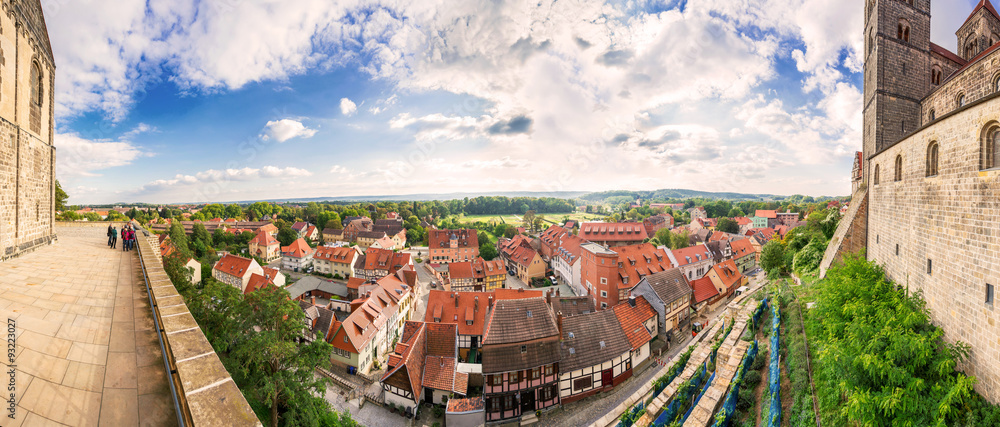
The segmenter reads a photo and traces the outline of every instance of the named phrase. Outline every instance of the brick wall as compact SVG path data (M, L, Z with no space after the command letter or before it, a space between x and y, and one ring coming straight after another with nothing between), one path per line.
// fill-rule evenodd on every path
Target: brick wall
M54 148L25 130L20 129L10 122L0 118L0 261L52 242L53 200Z

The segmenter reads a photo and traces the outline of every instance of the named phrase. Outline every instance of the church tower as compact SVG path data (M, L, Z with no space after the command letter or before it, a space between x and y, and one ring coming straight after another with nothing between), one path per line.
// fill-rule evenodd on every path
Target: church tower
M865 15L863 140L864 168L864 185L871 185L873 171L868 166L868 157L894 143L921 126L921 99L930 91L930 0L866 0Z

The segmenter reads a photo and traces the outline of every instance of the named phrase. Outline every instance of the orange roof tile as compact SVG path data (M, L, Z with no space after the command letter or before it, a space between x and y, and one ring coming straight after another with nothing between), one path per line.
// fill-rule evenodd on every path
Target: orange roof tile
M646 328L644 322L658 315L643 295L635 299L636 305L634 308L628 303L619 304L613 307L614 314L618 319L624 331L633 350L637 349L652 339L652 337Z

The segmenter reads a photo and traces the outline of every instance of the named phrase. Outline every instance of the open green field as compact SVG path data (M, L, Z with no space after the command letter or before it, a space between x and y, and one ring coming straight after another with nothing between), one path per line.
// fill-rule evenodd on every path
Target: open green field
M502 220L508 224L521 225L521 215L456 215L457 222L467 223L471 223L479 221L486 222L494 221L498 222ZM581 221L590 221L601 220L605 217L602 215L575 212L573 213L539 214L547 220L561 223L563 218L567 217L572 220Z

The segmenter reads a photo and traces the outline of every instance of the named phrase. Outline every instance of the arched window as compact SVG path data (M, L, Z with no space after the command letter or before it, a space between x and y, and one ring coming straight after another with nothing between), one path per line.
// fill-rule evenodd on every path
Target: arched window
M907 20L903 19L900 19L897 28L897 38L904 41L909 41L910 26Z
M902 180L902 171L903 161L901 155L897 155L895 160L894 181L898 182Z
M874 185L879 185L880 168L879 165L876 165L874 171L873 181Z
M934 85L940 85L942 71L939 65L936 64L932 66L931 75L931 83Z
M931 109L929 112L929 121L934 121L936 118L936 114L934 109Z
M966 102L966 97L964 93L961 93L957 98L957 104L959 108L961 108L965 106Z
M978 39L976 34L970 35L965 44L965 59L970 60L979 53L978 44Z
M992 89L996 92L1000 92L1000 73L999 73L994 76L993 80Z
M33 62L31 67L30 84L30 89L31 99L34 104L40 106L43 104L44 92L43 76L40 67L37 62Z
M982 170L990 169L1000 167L1000 125L996 121L989 123L985 128L981 140L980 166Z
M938 173L939 151L939 145L936 141L930 143L927 150L926 171L926 176L936 176Z

